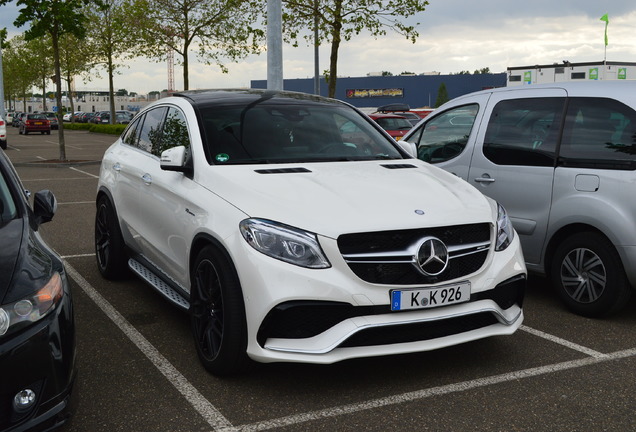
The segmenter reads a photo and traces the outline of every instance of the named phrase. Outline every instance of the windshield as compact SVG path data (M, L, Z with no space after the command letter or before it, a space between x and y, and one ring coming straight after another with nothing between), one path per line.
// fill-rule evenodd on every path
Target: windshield
M284 163L389 159L402 159L403 157L396 147L361 115L350 107L322 104L282 103L278 101L261 99L248 105L204 107L200 112L204 128L207 152L212 164Z

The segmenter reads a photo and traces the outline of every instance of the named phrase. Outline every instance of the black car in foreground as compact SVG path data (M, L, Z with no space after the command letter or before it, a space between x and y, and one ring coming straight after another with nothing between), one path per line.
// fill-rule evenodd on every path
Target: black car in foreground
M62 261L56 253L44 243L38 232L39 225L51 220L57 207L56 199L50 191L44 190L35 194L33 208L29 204L26 192L6 154L0 149L0 431L47 431L63 424L68 417L70 397L75 375L75 331L73 309L70 288Z

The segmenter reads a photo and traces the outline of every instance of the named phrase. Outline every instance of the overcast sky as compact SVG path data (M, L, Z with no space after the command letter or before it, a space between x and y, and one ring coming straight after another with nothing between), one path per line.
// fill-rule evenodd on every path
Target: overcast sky
M467 70L471 72L487 67L493 72L505 72L507 67L548 64L567 60L571 62L602 61L604 56L604 37L605 23L599 18L607 13L609 17L607 61L636 62L636 2L632 0L544 0L522 1L500 0L431 0L426 10L411 20L420 23L417 28L420 36L415 45L395 33L376 39L369 36L360 36L342 45L339 53L338 76L360 77L372 72L388 71L397 74L407 71L417 73L436 71L446 74ZM267 57L264 53L259 56L252 56L238 63L228 63L229 74L222 74L215 66L190 65L190 88L248 87L251 80L267 79ZM167 64L138 59L125 68L115 78L115 87L143 93L167 88ZM314 69L314 53L312 47L302 46L295 48L285 46L283 52L283 78L312 78ZM22 32L11 25L19 13L15 3L0 7L0 28L8 27L9 37ZM107 90L106 79L94 79L87 83L77 82L76 89ZM329 47L325 45L320 48L320 71L327 69L329 62ZM179 89L183 87L182 69L175 65L175 87Z

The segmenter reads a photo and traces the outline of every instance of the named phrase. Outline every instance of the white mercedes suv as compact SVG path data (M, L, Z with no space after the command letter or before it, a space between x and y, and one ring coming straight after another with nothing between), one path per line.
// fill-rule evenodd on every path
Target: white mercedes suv
M98 267L104 278L122 278L131 270L180 307L189 311L195 344L200 360L211 373L222 375L240 371L248 360L329 363L351 358L426 351L491 336L512 334L522 323L526 270L519 242L503 208L454 175L414 158L364 114L344 102L298 93L251 90L218 90L181 93L154 103L141 112L103 156L96 200L95 243Z

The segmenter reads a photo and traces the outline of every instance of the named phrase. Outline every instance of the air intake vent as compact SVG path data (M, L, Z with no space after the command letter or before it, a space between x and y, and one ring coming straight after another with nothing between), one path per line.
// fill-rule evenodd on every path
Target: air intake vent
M299 167L297 168L291 168L269 169L262 169L256 170L254 171L260 174L276 174L299 173L307 173L311 172L311 171L305 168Z
M401 169L414 168L418 168L414 165L410 164L384 164L380 166L390 169Z

